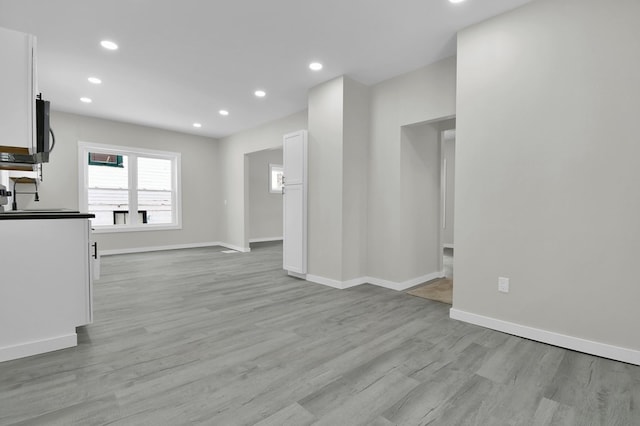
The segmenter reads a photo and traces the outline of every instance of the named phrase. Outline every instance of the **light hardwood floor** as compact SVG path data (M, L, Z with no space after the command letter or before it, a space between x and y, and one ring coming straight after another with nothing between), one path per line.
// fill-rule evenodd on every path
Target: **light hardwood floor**
M518 338L448 319L448 305L369 285L342 291L287 277L281 269L281 244L259 244L248 254L223 254L220 247L104 257L101 280L95 284L95 323L81 330L79 347L0 364L0 425L171 425L194 424L219 425L468 425L640 425L640 368Z

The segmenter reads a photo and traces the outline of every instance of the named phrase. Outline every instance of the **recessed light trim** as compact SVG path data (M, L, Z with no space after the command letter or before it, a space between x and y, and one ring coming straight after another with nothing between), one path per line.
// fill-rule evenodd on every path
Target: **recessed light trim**
M219 114L223 116L227 116L229 115L229 111L225 110L219 110Z
M255 96L261 98L265 97L266 96L266 92L263 90L256 90L254 93Z
M455 4L464 2L466 0L449 0L449 2Z
M193 125L193 127L197 128L201 128L202 126L202 124L197 122L194 122Z
M102 80L96 77L89 77L88 80L90 83L98 85L102 83Z
M116 50L120 47L114 42L109 40L102 40L100 43L103 48L110 50Z
M92 99L87 97L81 97L80 100L81 102L86 103L92 103Z
M309 64L309 69L313 70L314 71L320 71L323 67L323 65L319 62L313 62Z

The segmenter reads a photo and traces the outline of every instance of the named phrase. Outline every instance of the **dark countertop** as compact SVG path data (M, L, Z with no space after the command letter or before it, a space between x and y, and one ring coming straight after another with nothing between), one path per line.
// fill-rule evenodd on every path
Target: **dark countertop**
M26 210L8 211L0 212L0 220L22 220L45 219L87 219L94 218L95 214L85 213L81 213L77 211L69 210L60 209L56 210Z

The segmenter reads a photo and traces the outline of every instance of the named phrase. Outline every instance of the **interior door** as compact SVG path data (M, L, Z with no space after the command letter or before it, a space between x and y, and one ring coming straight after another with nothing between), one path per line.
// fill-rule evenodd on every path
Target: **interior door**
M283 268L288 271L299 274L306 274L307 270L307 131L299 131L283 136L283 184Z

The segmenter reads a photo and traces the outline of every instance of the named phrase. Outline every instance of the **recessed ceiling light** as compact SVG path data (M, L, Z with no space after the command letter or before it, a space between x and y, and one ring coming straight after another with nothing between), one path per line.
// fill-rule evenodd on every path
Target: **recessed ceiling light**
M230 113L226 110L221 110L220 109L219 114L223 116L228 116L229 114Z
M264 97L266 96L266 92L262 90L256 90L254 93L255 96L258 97Z
M449 0L450 3L460 3L466 0Z
M309 68L314 71L318 71L322 69L323 67L323 65L321 63L317 62L313 62L309 64Z
M81 102L86 103L91 103L92 101L92 99L87 97L81 97L80 100Z
M101 46L109 50L116 50L118 49L118 45L115 42L107 40L104 40L100 42Z
M90 83L95 84L101 84L102 82L102 80L96 77L89 77L88 80Z
M193 127L197 128L201 128L202 126L202 124L200 123L195 122L197 123L193 123Z

